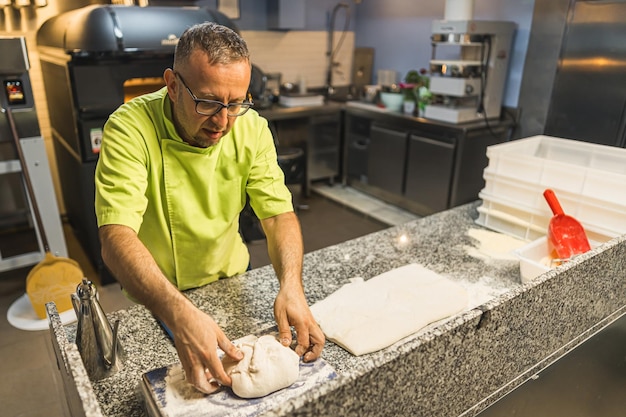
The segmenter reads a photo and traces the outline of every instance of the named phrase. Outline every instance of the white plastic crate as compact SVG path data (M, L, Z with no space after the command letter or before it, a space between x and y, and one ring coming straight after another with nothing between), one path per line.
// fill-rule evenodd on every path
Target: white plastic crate
M482 200L482 205L477 208L479 216L475 221L478 224L496 231L525 240L534 240L547 234L547 225L542 225L545 221L545 219L526 210L514 207L512 203L495 198L491 198L487 195L481 192L478 197Z
M545 188L539 185L533 184L503 176L496 176L489 172L485 171L484 176L486 183L484 188L481 192L481 198L496 199L502 204L507 205L512 208L504 212L513 210L528 213L527 218L538 218L542 220L538 225L543 228L546 224L543 220L551 218L553 214L543 195ZM626 207L612 202L607 202L562 190L555 187L551 187L555 192L565 213L575 218L584 224L603 231L607 236L614 237L626 233Z
M626 149L546 136L535 136L488 147L489 164L484 172L485 186L479 195L484 203L478 208L479 216L477 223L497 231L527 240L534 240L545 235L552 213L542 193L547 187L554 190L566 214L576 217L583 225L590 239L603 242L613 237L626 233Z
M498 176L514 178L546 188L552 188L621 205L626 207L626 149L609 146L547 136L535 136L490 146L486 149L489 162L486 171Z
M477 208L479 215L475 222L493 230L526 240L534 240L546 235L552 214L549 208L545 210L539 210L517 202L481 191L479 197L482 201L482 205ZM581 217L575 216L583 226L589 239L599 242L605 242L616 236L626 233L626 213L612 212L605 207L589 205L583 208L589 213L578 211ZM619 228L607 228L606 225L610 222L618 224ZM566 214L568 214L567 205L564 199L561 203Z

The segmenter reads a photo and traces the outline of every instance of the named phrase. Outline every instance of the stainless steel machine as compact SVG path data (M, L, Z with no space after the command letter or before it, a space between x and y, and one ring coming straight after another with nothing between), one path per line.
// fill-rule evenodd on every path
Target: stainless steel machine
M39 127L29 74L30 65L24 37L0 37L0 76L3 91L0 95L1 112L0 117L0 237L0 272L35 264L43 259L46 249L44 243L45 239L49 251L56 256L67 257L67 251L45 146ZM34 207L38 207L43 230L39 230L38 222L34 221ZM35 201L32 201L26 189L31 186ZM25 166L20 162L20 152L23 158ZM47 239L41 238L43 232Z
M425 118L454 123L461 123L485 119L497 119L500 115L502 98L505 84L513 35L516 27L516 23L501 21L459 20L439 20L432 23L432 57L430 63L430 89L434 97L433 102L425 107Z

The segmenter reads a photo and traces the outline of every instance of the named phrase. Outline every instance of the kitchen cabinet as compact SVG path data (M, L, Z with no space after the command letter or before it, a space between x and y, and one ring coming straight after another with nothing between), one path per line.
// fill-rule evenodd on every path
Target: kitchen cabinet
M363 183L367 183L371 123L370 118L347 114L344 120L345 126L345 131L344 138L345 142L344 163L344 172L347 177L352 178Z
M412 201L418 202L425 207L425 211L428 207L434 211L444 211L449 205L449 193L454 165L454 156L456 144L453 138L445 138L435 139L416 134L410 134L407 156L406 182L404 196Z
M306 162L305 187L304 192L308 195L312 181L326 180L332 183L339 177L341 164L341 106L328 105L323 107L313 108L307 108L301 111L291 108L281 111L272 110L259 113L268 119L270 128L273 134L279 153L281 147L290 147L302 149L305 154Z
M405 164L407 141L407 133L403 131L394 130L378 124L372 124L370 132L370 152L368 153L367 172L368 184L378 187L390 193L401 195L404 188Z
M513 123L492 121L488 127L482 122L456 125L409 116L394 112L380 111L376 107L347 103L345 113L343 182L355 188L420 215L427 215L476 200L480 191L484 187L483 170L487 166L486 147L507 140Z
M304 29L306 26L306 13L305 0L267 0L268 25L268 29L275 30Z
M322 180L328 180L331 184L340 173L340 161L341 151L340 140L341 136L340 123L341 115L339 111L333 114L317 115L309 118L308 127L307 154L307 174L309 181Z

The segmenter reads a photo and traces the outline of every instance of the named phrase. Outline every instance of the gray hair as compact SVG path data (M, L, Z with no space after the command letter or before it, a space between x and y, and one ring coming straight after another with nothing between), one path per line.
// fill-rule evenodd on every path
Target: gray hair
M228 64L243 61L250 61L250 55L246 42L233 30L225 26L212 22L205 22L192 26L184 31L180 38L175 50L174 63L174 68L185 65L193 51L199 49L206 53L209 58L210 65L219 64Z

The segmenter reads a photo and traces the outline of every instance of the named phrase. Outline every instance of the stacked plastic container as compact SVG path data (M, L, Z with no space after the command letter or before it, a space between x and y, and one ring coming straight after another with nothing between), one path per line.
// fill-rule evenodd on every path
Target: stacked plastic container
M479 195L483 205L478 207L479 216L476 223L508 235L531 241L546 237L549 221L553 215L543 196L543 192L547 187L554 190L566 214L573 216L581 222L590 240L601 243L626 233L626 149L548 136L534 136L488 147L486 152L490 162L484 171L485 186Z

